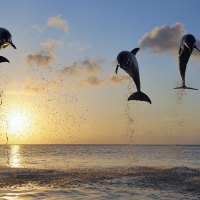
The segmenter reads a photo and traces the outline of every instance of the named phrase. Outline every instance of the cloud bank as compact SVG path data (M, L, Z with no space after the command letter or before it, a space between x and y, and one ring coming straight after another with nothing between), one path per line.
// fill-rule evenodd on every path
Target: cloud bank
M41 48L40 52L36 53L35 52L28 54L25 56L25 60L27 64L35 64L39 66L50 66L50 65L55 63L57 59L55 52L56 48L62 45L61 41L55 40L46 40L40 44Z
M181 39L186 33L186 31L183 24L179 22L178 22L173 25L164 25L157 27L153 28L149 33L144 34L144 36L139 40L139 44L141 48L150 50L150 52L157 54L161 53L165 53L167 52L169 53L178 59L178 53ZM200 56L198 51L194 49L191 58L199 62L200 62Z
M62 69L61 72L62 73L68 76L81 76L81 75L85 76L87 74L96 74L102 72L102 68L101 65L103 61L101 60L95 60L85 59L81 61L76 61L71 65Z
M128 80L129 76L117 75L115 73L109 74L111 75L102 76L103 72L103 67L104 61L101 59L83 59L85 60L75 62L71 65L62 69L61 72L64 76L70 77L74 77L77 81L77 84L75 85L82 86L109 86L113 85L120 84Z
M80 86L110 86L114 85L121 84L127 81L129 78L128 76L118 75L117 75L113 73L113 74L109 75L111 76L106 77L90 76L85 79L80 80L79 83Z
M167 52L172 54L173 55L177 55L177 54L179 47L180 42L182 37L185 33L184 25L181 23L178 22L173 25L161 25L163 26L153 28L153 30L148 33L144 34L144 36L139 40L139 44L141 48L148 49L152 52L155 53L163 53Z

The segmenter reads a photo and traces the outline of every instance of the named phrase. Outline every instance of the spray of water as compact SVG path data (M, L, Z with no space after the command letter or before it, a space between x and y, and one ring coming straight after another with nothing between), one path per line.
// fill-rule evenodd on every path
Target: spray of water
M6 120L4 115L1 116L1 117L3 121L5 121L6 124L5 133L6 145L5 143L6 147L6 152L7 162L6 160L7 166L10 166L10 162L9 151L9 143L8 130L7 132L8 128L8 124L7 120ZM4 94L4 90L2 89L0 93L0 107L2 111L3 109L3 105L4 107L3 103L4 102L3 100Z
M176 98L177 104L181 104L183 100L185 95L186 95L186 90L184 89L179 89L175 90L176 92ZM180 79L175 82L176 87L180 86L182 84L182 80Z
M130 103L132 104L136 103L133 101L129 102L127 101L126 105L125 112L128 122L128 131L127 129L129 140L130 138L130 143L132 144L134 143L135 127L135 119L133 113L132 111L131 113L131 108ZM131 94L133 89L132 88L132 80L130 77L128 84L128 95L130 95Z
M169 126L172 128L169 128L170 132L169 134L170 137L174 135L174 136L180 133L181 134L182 134L185 128L186 121L185 116L183 112L184 109L183 108L184 100L187 94L185 89L180 89L176 90L173 90L173 95L172 95L175 100L175 102L170 113L170 122ZM177 81L176 84L177 86L180 85L180 81ZM173 139L173 138L174 137L170 138ZM170 144L170 141L169 142Z

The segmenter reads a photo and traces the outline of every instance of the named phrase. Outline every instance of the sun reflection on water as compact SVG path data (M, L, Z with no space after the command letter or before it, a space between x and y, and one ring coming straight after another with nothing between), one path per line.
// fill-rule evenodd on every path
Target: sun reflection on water
M20 155L20 146L18 145L12 145L11 147L10 145L10 149L9 162L9 166L12 168L17 168L22 167Z
M7 193L5 197L4 195L4 199L7 200L12 200L19 199L18 196L19 198L19 194L17 193Z

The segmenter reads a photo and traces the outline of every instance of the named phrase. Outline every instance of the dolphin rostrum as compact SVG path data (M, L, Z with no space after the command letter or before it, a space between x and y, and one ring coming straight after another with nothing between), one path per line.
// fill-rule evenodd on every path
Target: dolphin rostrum
M16 48L17 47L13 44L12 40L12 36L8 30L4 28L0 28L0 49L7 47L9 45L11 45L15 50ZM2 56L0 56L0 63L3 62L8 62L10 61L6 58Z
M129 74L135 83L137 90L138 91L129 96L128 101L131 100L147 101L148 102L151 104L151 100L150 99L147 95L140 91L140 81L139 68L138 63L135 57L136 54L139 50L139 48L136 48L131 51L132 52L127 51L123 51L118 54L117 58L118 64L116 68L116 75L118 71L118 67L120 67Z
M198 42L193 35L189 34L187 34L183 36L180 44L179 53L179 68L182 80L182 85L183 86L174 88L175 89L188 89L199 90L195 88L187 87L185 84L185 76L187 64L194 48L195 48L200 52L199 48L197 47L198 43Z

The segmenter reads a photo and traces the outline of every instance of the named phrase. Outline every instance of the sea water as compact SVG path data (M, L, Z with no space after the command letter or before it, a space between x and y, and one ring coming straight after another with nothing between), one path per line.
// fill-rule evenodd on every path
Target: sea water
M96 199L188 199L200 199L200 146L196 145L100 145L0 145L0 199L6 199L10 200L17 199Z

